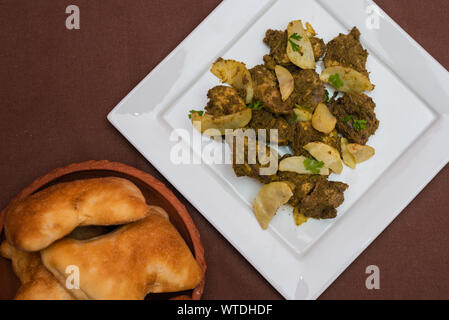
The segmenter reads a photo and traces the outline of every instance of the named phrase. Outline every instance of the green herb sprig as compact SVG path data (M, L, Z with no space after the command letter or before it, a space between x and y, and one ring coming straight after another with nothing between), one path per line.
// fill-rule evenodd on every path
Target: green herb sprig
M293 33L289 38L288 40L291 46L293 51L298 52L299 50L299 45L295 42L293 40L299 41L303 38L301 36L296 33Z
M192 114L196 113L200 115L198 116L202 116L203 115L203 111L191 110L190 109L188 116L190 120L192 118Z
M347 123L347 122L351 121L352 123L353 128L355 131L366 130L367 120L361 119L357 119L352 115L348 115L343 118L343 122Z
M304 160L304 165L306 169L314 174L318 174L320 173L320 169L324 167L324 163L320 161L318 161L312 158L308 157Z
M355 131L365 130L366 128L367 121L362 119L360 120L354 120L353 123L353 127Z
M338 89L344 86L344 82L343 81L338 73L334 74L329 77L329 82L334 88Z
M250 104L246 106L251 109L252 109L257 111L262 109L264 107L261 103L260 101L255 101Z
M343 122L347 123L348 122L354 119L354 116L352 115L347 115L343 118Z

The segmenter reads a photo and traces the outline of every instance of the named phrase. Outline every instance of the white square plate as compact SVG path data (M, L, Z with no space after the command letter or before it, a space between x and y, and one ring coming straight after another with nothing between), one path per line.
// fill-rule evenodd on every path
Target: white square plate
M283 296L289 299L315 299L368 246L449 160L449 107L448 72L440 65L370 0L225 0L108 115L108 119L258 270ZM219 57L243 61L250 67L262 63L262 57L269 51L262 42L266 29L285 29L289 21L299 19L311 22L320 37L327 42L340 33L347 33L355 24L362 33L362 43L370 53L367 66L376 89L370 94L377 104L376 111L381 127L368 143L376 149L376 156L353 171L347 167L342 174L331 178L348 183L350 187L345 194L346 202L338 209L339 215L335 220L310 220L299 228L293 223L291 208L285 207L278 212L268 231L262 231L253 215L251 203L260 188L260 184L248 178L236 178L230 165L208 163L204 161L204 147L217 151L222 148L221 144L197 137L187 116L190 109L202 109L207 103L206 92L220 82L209 72L210 64ZM192 157L191 164L176 164L169 159L175 145L179 146ZM380 20L379 28L370 28L366 21L377 14Z

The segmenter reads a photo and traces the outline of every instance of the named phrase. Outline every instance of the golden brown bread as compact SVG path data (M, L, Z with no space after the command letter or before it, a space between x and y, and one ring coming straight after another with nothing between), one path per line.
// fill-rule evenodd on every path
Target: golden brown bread
M19 278L22 284L17 293L14 299L17 300L74 300L74 296L69 293L45 267L42 263L40 255L37 251L32 253L18 250L5 241L0 246L0 254L4 257L12 260L12 264L14 272Z
M67 238L57 242L41 252L42 261L61 283L65 283L65 271L67 266L72 265L79 267L80 283L80 290L71 291L78 299L143 299L149 293L173 292L187 290L196 287L203 277L203 273L181 236L170 222L166 213L160 208L151 207L151 212L149 216L139 221L124 226L111 233L93 239L81 241Z
M148 209L141 191L131 182L125 179L114 177L108 177L68 182L51 186L20 201L7 208L5 219L5 232L7 240L16 247L26 251L38 251L44 248L73 231L77 226L96 225L117 225L139 220L147 215Z

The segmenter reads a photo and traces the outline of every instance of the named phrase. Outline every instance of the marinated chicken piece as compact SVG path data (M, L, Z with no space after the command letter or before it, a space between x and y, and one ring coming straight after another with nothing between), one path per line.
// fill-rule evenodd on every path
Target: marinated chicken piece
M249 71L244 63L238 61L227 59L229 60L225 60L220 57L213 63L210 71L219 79L220 79L222 83L226 83L238 91L239 95L243 98L246 104L250 104L253 99L253 88L251 78Z
M344 200L344 192L348 187L346 183L338 182L328 181L326 176L316 175L303 175L291 172L282 172L278 171L277 174L264 176L259 173L260 164L250 165L246 162L243 165L234 165L233 168L237 176L247 176L256 179L265 184L278 181L289 182L293 191L293 195L288 203L297 209L298 213L302 214L306 217L310 217L316 219L328 219L335 218L337 214L336 208L340 206Z
M241 177L245 176L253 178L265 184L275 181L278 164L276 162L275 170L270 174L262 174L261 169L270 167L270 163L266 161L262 165L260 160L259 149L261 147L265 148L264 155L265 160L269 159L274 151L263 143L259 143L251 138L244 137L244 143L243 148L237 148L237 140L234 135L232 145L233 169L237 177ZM278 156L276 152L273 156L275 156L278 162Z
M264 43L270 48L270 54L266 56L267 58L264 57L264 61L270 66L275 65L281 65L286 66L291 65L291 62L287 55L287 51L288 35L287 31L271 30L271 29L266 32L266 35L264 39ZM315 59L317 62L325 52L326 46L322 38L315 37L311 37L310 39L314 53Z
M288 182L291 186L293 193L293 197L289 200L289 204L296 208L297 212L307 217L311 217L315 219L328 219L335 218L337 214L336 208L340 206L344 200L344 192L348 187L346 183L338 182L328 181L326 176L318 175L303 175L291 172L283 172L279 171L275 174L269 175L261 175L259 170L262 166L258 163L250 165L246 160L244 164L233 164L234 171L238 177L247 176L256 179L264 184L279 181ZM247 151L245 149L245 157L248 157ZM234 156L234 162L237 160Z
M336 149L340 152L341 148L340 143L340 139L336 130L333 131L329 134L325 134L318 131L314 129L311 122L298 122L296 125L295 132L291 143L291 147L295 155L300 156L311 156L303 147L311 142L322 142Z
M272 56L268 55L263 56L264 66L268 69L272 71L275 71L275 67L278 65Z
M329 109L337 119L336 129L351 142L363 145L367 143L369 137L375 133L379 126L379 121L377 118L374 110L376 105L370 97L364 94L346 93L344 96L336 100L332 98L329 104Z
M324 59L324 64L326 68L334 66L342 66L351 68L368 76L368 73L366 69L366 63L368 55L368 51L364 49L360 42L360 32L355 26L348 35L341 34L328 43L326 55Z
M264 184L266 184L274 181L276 176L270 175L260 175L259 171L260 167L260 164L255 164L251 165L246 162L243 164L233 164L233 169L237 177L249 177L255 179Z
M291 63L287 55L287 46L288 38L287 31L271 30L267 30L266 35L263 41L270 49L270 56L274 59L275 64L282 65L287 65L291 64Z
M346 184L341 182L325 181L321 181L316 184L312 192L302 199L299 205L298 204L299 213L307 217L310 217L316 219L331 219L337 216L337 209L344 201L344 192L349 186Z
M290 172L279 172L276 178L280 181L287 181L291 183L295 186L292 197L288 203L297 208L298 213L303 214L304 216L316 219L328 219L335 218L337 214L336 208L340 206L344 200L344 192L348 187L346 183L329 181L328 182L327 177L318 175L302 175Z
M297 98L293 92L286 101L282 101L281 95L277 79L275 73L262 65L259 65L250 70L251 75L254 87L254 98L262 103L266 109L275 114L291 114Z
M235 89L231 87L227 86L216 86L208 91L207 97L209 98L209 102L205 108L207 113L213 116L220 116L232 114L243 110L246 108L246 104Z
M295 186L293 191L294 195L290 200L288 203L294 207L297 207L300 203L308 194L312 192L316 184L320 181L327 181L327 177L319 175L305 175L299 174L292 172L283 172L279 171L277 175L272 180L279 181L289 181Z
M294 78L295 83L296 103L308 111L313 113L313 112L318 104L323 102L326 100L325 89L324 85L320 79L319 75L313 70L299 70L301 71L292 74Z
M273 57L269 55L265 55L263 58L264 62L264 66L269 70L274 72L277 65L278 65L275 61ZM296 66L293 64L282 65L285 68L292 74L301 70L301 69Z
M314 52L315 60L317 61L322 57L326 50L326 46L324 40L320 38L316 37L311 37L310 40Z
M294 128L290 125L286 119L281 116L276 116L269 112L262 109L263 110L253 110L251 122L248 125L248 127L254 129L254 130L265 129L267 130L266 135L266 141L270 143L270 129L278 129L278 145L286 145L293 140Z

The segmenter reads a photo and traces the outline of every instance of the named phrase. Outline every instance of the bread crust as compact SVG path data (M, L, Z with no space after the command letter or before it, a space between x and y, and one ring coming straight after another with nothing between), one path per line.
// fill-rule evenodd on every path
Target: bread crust
M51 186L30 196L23 200L13 204L6 209L5 224L5 235L9 243L22 250L29 251L38 251L45 248L55 241L65 236L74 230L77 226L98 225L118 225L135 221L144 218L149 212L143 194L135 184L128 180L116 177L106 177L68 182Z
M14 298L16 300L73 300L75 299L57 280L45 267L38 252L26 252L18 250L5 241L0 246L0 254L7 259L11 259L14 272L20 280L22 284Z
M87 240L62 239L41 252L42 261L45 265L61 283L65 283L65 271L68 265L79 267L80 289L70 292L79 299L134 299L138 300L143 299L149 293L177 292L195 288L203 278L203 272L182 237L170 222L167 213L159 207L150 207L150 215L142 220L126 225L106 235Z

